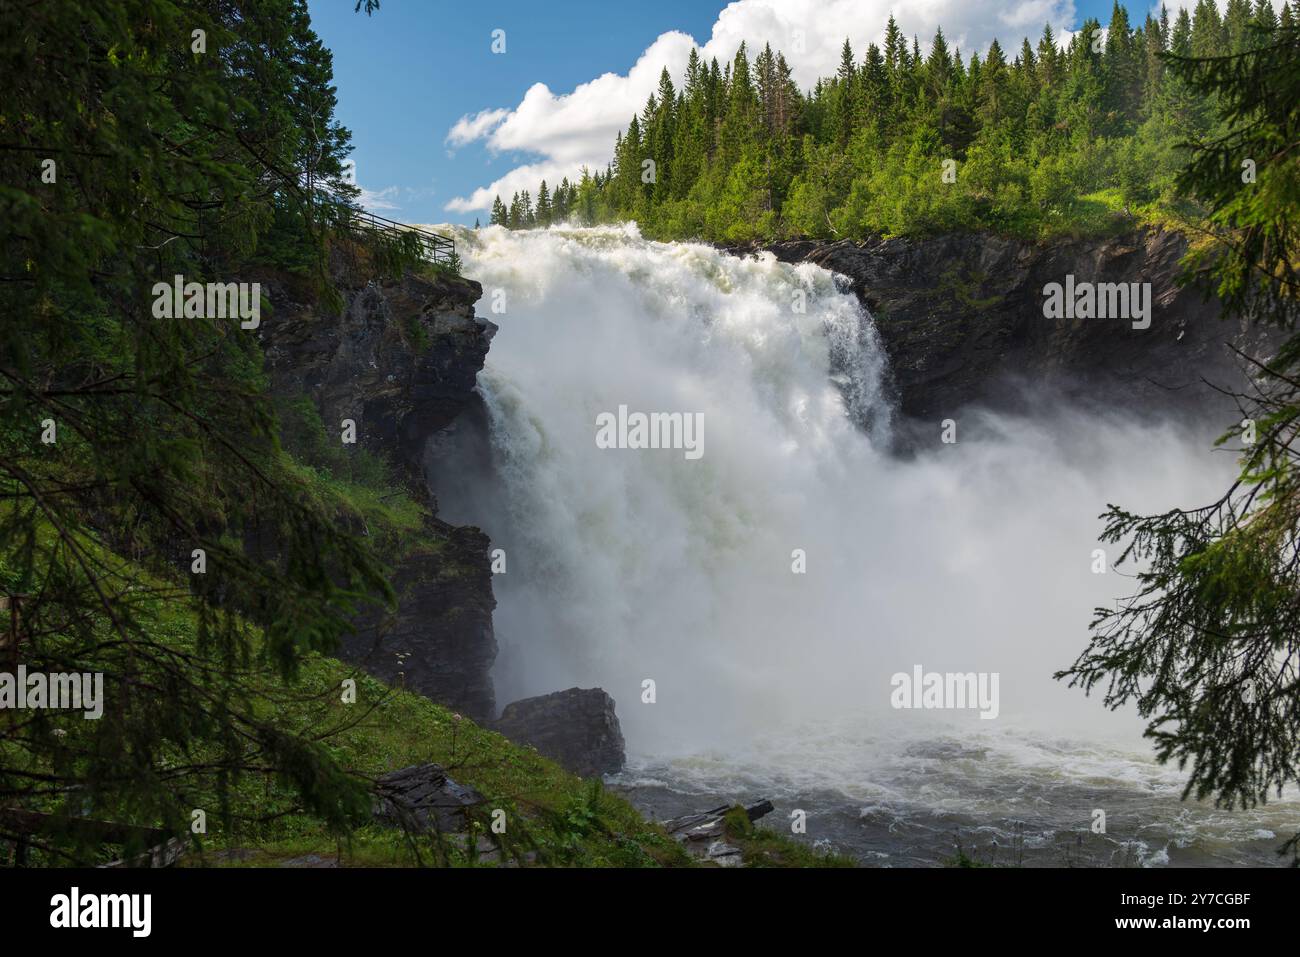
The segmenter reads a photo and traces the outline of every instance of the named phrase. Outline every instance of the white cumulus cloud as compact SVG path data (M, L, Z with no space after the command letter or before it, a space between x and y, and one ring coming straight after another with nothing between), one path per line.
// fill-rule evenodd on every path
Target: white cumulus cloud
M661 70L667 67L675 85L680 83L691 48L698 48L706 63L715 56L722 65L733 57L742 40L747 43L751 57L767 43L784 53L800 86L805 89L837 69L843 39L848 38L860 63L868 42L880 42L891 11L909 42L916 35L924 51L940 25L950 46L960 46L964 56L973 51L983 52L995 36L1013 57L1025 35L1035 42L1046 22L1062 37L1075 19L1074 0L914 0L906 4L877 0L737 0L721 10L708 40L701 46L690 36L674 30L657 37L625 74L606 73L565 93L556 93L543 83L534 84L515 107L491 109L462 117L447 134L447 144L456 147L480 140L494 153L517 152L537 157L466 196L453 198L444 208L457 214L489 209L496 195L507 201L516 190L534 190L542 177L552 184L563 176L573 176L583 165L599 170L610 160L615 136L640 109L657 86Z
M472 116L467 115L460 118L453 126L446 138L447 144L453 147L464 145L484 137L511 114L509 110L502 108L484 110Z

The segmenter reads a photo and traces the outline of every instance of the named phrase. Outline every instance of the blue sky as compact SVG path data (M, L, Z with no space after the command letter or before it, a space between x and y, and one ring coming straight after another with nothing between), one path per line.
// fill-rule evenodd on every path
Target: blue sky
M985 47L992 36L1017 41L1027 32L1036 37L1047 19L1057 28L1076 28L1086 15L1109 21L1112 0L935 0L924 15L885 0L744 0L731 4L705 0L657 0L653 3L577 0L543 4L530 0L455 4L432 0L386 0L373 18L353 12L354 0L309 0L314 27L333 54L341 121L353 131L357 178L372 209L401 221L423 223L488 221L479 208L497 191L503 192L576 171L583 162L604 166L615 131L644 101L665 64L676 81L692 41L721 58L743 38L785 50L802 84L831 71L845 34L859 51L879 33L892 7L905 34L918 33L924 46L937 21L964 51ZM505 30L505 53L492 53L493 30ZM452 142L447 138L459 120L475 117ZM1131 18L1140 20L1148 8L1129 3Z

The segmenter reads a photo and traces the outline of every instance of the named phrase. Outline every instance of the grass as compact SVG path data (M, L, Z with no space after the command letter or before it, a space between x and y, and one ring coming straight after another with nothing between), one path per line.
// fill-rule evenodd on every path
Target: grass
M487 799L476 817L477 834L496 840L489 827L493 811L503 810L506 832L500 839L510 854L530 854L537 864L568 866L690 866L686 853L657 826L649 823L624 799L570 773L528 747L518 745L425 698L390 687L335 660L319 656L306 662L292 703L280 706L275 720L287 730L322 736L333 758L350 773L369 780L397 768L429 762L441 764L456 782L474 787ZM271 864L310 854L338 860L345 866L406 866L437 861L457 865L474 863L465 855L431 841L411 843L398 830L367 825L341 841L311 817L291 813L258 827L234 833L211 832L201 862L215 851L253 848L254 857L232 863ZM282 813L287 799L271 782L241 781L241 817ZM343 703L342 687L348 678L356 682L356 702Z
M315 741L344 774L367 787L386 772L428 761L442 765L456 782L476 788L486 799L474 814L475 836L486 835L509 856L550 866L692 866L693 860L657 825L649 823L626 800L568 772L528 747L520 746L423 697L387 685L334 658L313 654L304 657L295 682L283 684L257 656L258 631L247 625L253 646L252 660L241 669L240 683L254 716L284 733ZM408 839L400 830L369 824L343 837L298 805L295 791L274 772L246 771L230 781L226 795L193 783L187 795L207 816L207 830L182 865L274 866L307 854L353 866L470 865L472 856L434 838ZM156 643L181 654L192 654L198 646L195 600L118 556L102 551L101 558L135 581L140 596L131 602L131 615ZM0 739L0 765L39 774L53 757ZM72 712L49 715L62 744L75 751L95 728ZM157 773L166 774L170 764L201 760L213 746L198 741L189 753L161 752L157 759ZM493 810L504 811L505 835L494 835L489 828ZM23 804L35 810L57 811L57 802L33 800ZM121 849L106 845L96 859L111 860ZM0 555L0 583L9 577L5 556ZM86 549L101 549L87 536L79 536ZM44 544L53 544L53 530L42 528ZM158 821L136 820L131 823L151 825Z
M511 858L528 866L638 867L691 867L697 864L659 825L648 822L627 800L604 789L599 781L576 777L528 746L521 746L421 696L389 686L331 657L310 654L303 660L296 682L284 686L267 669L252 665L244 678L255 715L282 731L317 741L345 774L367 785L388 771L429 762L443 766L454 781L476 788L486 799L474 813L470 841L485 837L501 850L494 861ZM246 772L230 782L225 816L217 812L223 801L214 790L195 799L208 812L207 829L180 866L297 866L405 867L421 865L475 866L483 862L453 843L426 836L413 839L396 829L369 823L342 837L297 805L294 791L270 772ZM851 861L818 852L777 832L752 827L741 809L739 819L729 820L728 838L742 848L748 867L851 866ZM141 598L132 611L157 641L183 653L196 647L196 614L174 591L170 596ZM68 728L69 744L84 724L74 715L59 724ZM494 812L504 812L505 834L495 835L489 825ZM105 847L99 856L105 861L119 855L120 848ZM0 747L6 763L31 751L14 753ZM144 572L137 573L141 586L156 584ZM124 573L130 564L118 558Z
M371 537L385 554L403 556L418 544L438 546L424 534L426 510L385 461L360 446L345 446L325 426L314 404L306 397L276 397L276 408L284 453L280 458L284 472L308 491L308 495L347 525Z
M858 866L852 858L817 849L774 830L756 825L750 821L743 807L737 806L728 811L724 817L724 832L728 842L740 848L745 866L757 868L849 868Z
M342 773L367 787L384 773L429 761L443 766L453 780L478 790L485 799L472 815L471 841L485 838L500 849L495 861L512 859L528 866L639 867L692 867L698 863L658 825L647 821L627 800L604 789L600 782L575 776L527 746L521 746L421 696L385 684L336 659L315 653L304 657L294 682L284 685L257 655L260 632L245 624L252 645L250 661L242 668L240 682L254 716L284 733L315 741ZM299 805L296 791L275 772L248 770L231 780L224 795L213 785L192 782L186 796L207 814L207 828L180 866L282 866L286 864L402 867L426 864L473 867L484 862L454 844L428 836L413 839L396 829L368 823L343 836ZM196 599L126 559L109 552L87 535L78 535L81 544L133 583L131 615L156 643L180 654L193 654L198 648ZM728 819L728 839L741 848L748 867L852 867L850 860L820 852L775 831L753 827L742 811ZM0 765L39 774L51 756L0 740ZM60 741L75 752L94 729L73 713L50 716L64 736ZM197 742L189 753L161 752L156 762L160 774L171 765L219 757L213 744ZM122 848L105 846L95 856L101 862L120 856ZM494 811L504 814L505 834L495 834L490 827ZM57 538L49 527L40 529L41 547L50 547ZM57 811L57 802L24 801L30 808ZM5 556L0 555L0 584L11 576ZM133 820L134 824L155 825L157 820Z
M1145 203L1126 203L1119 188L1108 188L1077 197L1071 205L1068 215L1056 221L1046 219L1038 226L1037 241L1044 242L1072 239L1085 239L1115 236L1146 227L1195 235L1197 223L1203 221L1204 211L1187 201L1169 202L1161 200Z

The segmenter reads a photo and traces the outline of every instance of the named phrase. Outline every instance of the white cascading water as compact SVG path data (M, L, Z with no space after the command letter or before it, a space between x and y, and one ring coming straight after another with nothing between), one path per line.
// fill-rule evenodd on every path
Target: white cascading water
M602 687L615 698L630 754L624 783L661 795L759 795L804 804L812 822L825 804L826 834L860 857L931 863L942 840L913 834L908 849L868 836L929 815L952 827L1007 829L1010 821L1032 820L1027 846L1050 846L1075 826L1087 832L1092 808L1109 806L1126 858L1154 864L1193 844L1199 859L1225 853L1266 856L1300 820L1294 803L1236 816L1177 801L1182 775L1152 762L1135 715L1116 714L1051 678L1086 646L1091 610L1131 591L1121 574L1091 572L1101 513L1109 501L1152 510L1207 501L1221 489L1233 463L1178 428L1058 410L1028 421L955 410L959 439L902 462L884 452L890 414L880 389L886 366L871 319L831 274L815 266L729 256L704 245L650 243L631 227L457 230L466 273L485 287L477 310L501 326L478 381L489 414L490 448L433 477L444 518L481 525L507 556L507 572L494 580L499 657L495 675L499 702L571 687ZM920 664L927 671L999 673L999 717L890 709L891 676ZM595 442L597 415L629 411L702 413L703 456L691 460L679 449L607 449ZM806 555L806 574L791 572L796 548ZM644 680L655 681L656 702L642 703Z

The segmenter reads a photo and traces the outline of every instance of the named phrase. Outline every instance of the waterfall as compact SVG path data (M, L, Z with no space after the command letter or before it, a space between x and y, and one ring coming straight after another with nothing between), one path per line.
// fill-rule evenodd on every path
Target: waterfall
M886 363L872 318L835 276L817 266L730 256L705 245L646 241L630 226L512 232L496 227L458 233L465 271L485 287L477 309L500 326L478 384L487 410L487 447L441 466L433 484L446 518L481 525L506 556L506 573L494 578L500 655L495 675L499 701L576 686L601 686L615 698L634 765L689 764L712 780L749 780L762 769L714 760L721 753L766 765L765 789L834 788L865 802L917 742L952 742L1006 758L979 766L1059 776L1137 775L1176 798L1181 776L1152 764L1135 715L1115 712L1050 678L1085 648L1093 609L1132 592L1132 581L1115 571L1093 573L1100 514L1110 501L1145 510L1207 501L1222 488L1233 464L1178 428L1056 408L1029 419L954 409L957 443L935 445L905 462L890 455ZM891 676L920 666L938 672L997 673L1001 700L997 720L890 708ZM703 453L694 459L678 448L599 448L597 423L623 411L700 416ZM1074 760L1037 737L1069 734ZM642 702L646 680L654 682L655 703ZM1104 759L1093 745L1117 740ZM963 796L959 779L944 794Z

